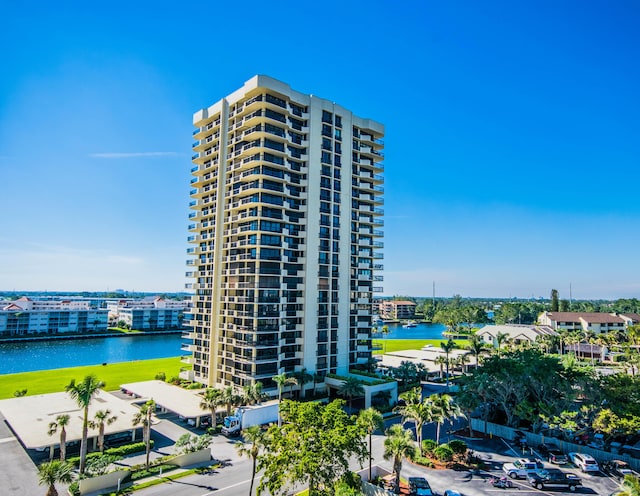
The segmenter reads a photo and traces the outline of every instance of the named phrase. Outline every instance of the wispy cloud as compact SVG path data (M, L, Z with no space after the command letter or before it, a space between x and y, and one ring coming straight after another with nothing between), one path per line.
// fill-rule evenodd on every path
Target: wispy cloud
M158 157L175 156L180 155L176 152L162 151L156 151L152 152L123 152L93 153L89 154L89 157L94 158L117 159L125 158L144 157Z

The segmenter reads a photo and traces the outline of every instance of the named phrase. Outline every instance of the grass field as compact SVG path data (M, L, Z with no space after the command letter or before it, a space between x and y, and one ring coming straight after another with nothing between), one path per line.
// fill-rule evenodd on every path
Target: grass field
M73 379L82 380L86 375L93 374L100 380L106 383L105 390L117 390L121 384L154 379L157 373L164 372L167 379L179 374L180 368L185 366L180 361L179 357L115 363L104 365L87 366L41 371L0 375L0 399L12 398L16 390L27 389L27 395L32 395L64 391L65 386Z
M381 349L374 349L374 354L380 354L384 352L391 352L412 349L420 350L425 345L430 344L440 349L440 342L446 342L446 339L383 339L373 339L372 343L374 347L378 347ZM463 347L467 344L467 340L456 340L457 347Z

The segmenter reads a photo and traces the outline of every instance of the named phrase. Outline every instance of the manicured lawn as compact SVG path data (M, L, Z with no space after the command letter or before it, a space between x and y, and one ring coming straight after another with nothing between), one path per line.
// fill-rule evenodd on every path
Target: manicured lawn
M180 362L180 357L168 358L116 363L112 363L105 365L86 366L43 371L30 372L0 375L0 399L11 398L16 390L27 389L27 395L32 395L64 391L65 386L73 379L82 380L86 375L93 374L100 380L106 383L105 390L117 390L121 384L154 379L157 373L164 372L167 379L178 375L181 367L186 366Z
M382 348L373 351L374 354L380 354L384 352L389 352L412 349L419 350L425 345L430 344L437 348L440 348L440 342L446 342L446 339L386 339L382 338L380 339L373 339L373 346L378 346ZM456 340L457 347L463 347L468 343L467 340Z

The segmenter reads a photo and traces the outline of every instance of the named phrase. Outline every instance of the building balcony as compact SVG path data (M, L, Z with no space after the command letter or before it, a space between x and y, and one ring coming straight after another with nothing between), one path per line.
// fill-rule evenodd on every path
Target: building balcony
M181 356L180 359L181 363L193 365L195 361L193 357L191 356Z

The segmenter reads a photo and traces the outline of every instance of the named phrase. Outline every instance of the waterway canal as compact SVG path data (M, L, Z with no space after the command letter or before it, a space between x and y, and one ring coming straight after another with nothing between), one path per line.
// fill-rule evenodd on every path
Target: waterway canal
M4 374L98 364L179 356L184 353L180 350L182 342L181 334L154 335L77 339L66 339L39 341L0 343L0 374Z

